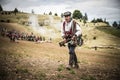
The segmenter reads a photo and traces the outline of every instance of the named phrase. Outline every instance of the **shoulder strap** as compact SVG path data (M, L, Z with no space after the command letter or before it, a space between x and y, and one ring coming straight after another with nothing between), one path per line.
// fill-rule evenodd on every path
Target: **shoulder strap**
M76 30L76 22L73 20L72 22L71 29L73 36L75 34ZM65 20L63 23L63 30L65 34Z
M65 20L63 23L63 30L65 34Z
M71 28L72 28L72 34L74 35L76 31L76 22L73 20Z

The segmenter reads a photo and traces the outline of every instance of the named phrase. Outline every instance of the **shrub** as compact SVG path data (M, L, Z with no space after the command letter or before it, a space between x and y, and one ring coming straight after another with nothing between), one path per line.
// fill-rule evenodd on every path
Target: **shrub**
M9 23L10 23L10 22L9 18L6 22Z

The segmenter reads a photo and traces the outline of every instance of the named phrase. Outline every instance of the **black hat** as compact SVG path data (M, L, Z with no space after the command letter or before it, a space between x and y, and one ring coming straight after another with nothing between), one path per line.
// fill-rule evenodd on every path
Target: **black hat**
M71 16L71 12L68 11L64 13L64 16Z

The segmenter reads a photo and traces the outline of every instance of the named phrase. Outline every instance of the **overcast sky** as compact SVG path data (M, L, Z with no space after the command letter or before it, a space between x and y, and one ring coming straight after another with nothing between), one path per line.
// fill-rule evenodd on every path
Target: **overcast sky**
M93 19L94 18L105 18L109 21L111 22L112 21L120 21L120 0L0 0L0 4L1 4L4 10L14 10L14 8L18 8L21 11L27 12L31 13L32 8L33 9L35 13L39 14L48 13L51 11L54 13L58 13L59 15L64 12L66 11L70 11L72 12L76 9L80 10L84 15L85 11L88 15L89 20Z

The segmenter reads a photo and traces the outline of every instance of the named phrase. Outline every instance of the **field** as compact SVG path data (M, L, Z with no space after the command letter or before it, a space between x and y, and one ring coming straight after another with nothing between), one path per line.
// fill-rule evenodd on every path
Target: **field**
M51 43L47 42L39 43L21 40L19 40L16 42L10 42L10 40L6 37L2 37L0 34L0 80L119 80L120 78L120 44L120 38L118 34L120 34L120 32L118 29L117 31L109 27L104 27L102 23L94 25L91 23L87 23L88 26L85 26L81 23L79 24L83 25L81 27L83 31L84 45L81 47L77 47L76 49L76 53L77 55L80 68L79 69L75 69L67 70L65 68L68 63L69 56L67 46L65 47L59 47L58 43L61 39L59 31L58 30L59 37L53 40ZM10 23L0 22L0 27L5 27L10 30L14 29L21 32L25 31L26 32L31 33L29 32L34 32L31 27L21 24L17 23ZM94 49L95 46L97 46L97 50ZM58 17L56 21L60 21ZM55 27L50 27L56 30ZM55 21L56 17L52 19ZM111 30L110 32L107 30ZM52 24L48 25L51 26L51 25ZM93 38L96 37L96 39Z

